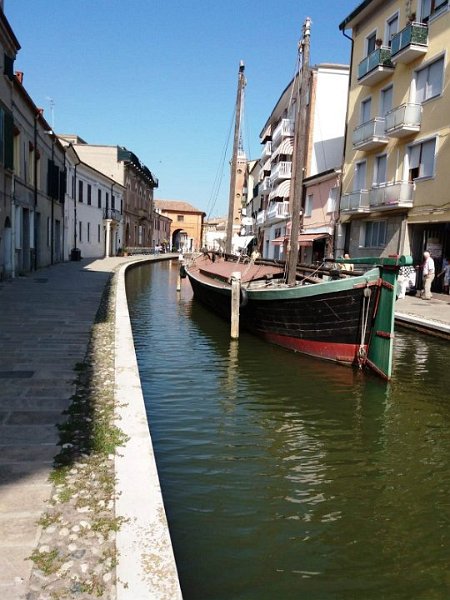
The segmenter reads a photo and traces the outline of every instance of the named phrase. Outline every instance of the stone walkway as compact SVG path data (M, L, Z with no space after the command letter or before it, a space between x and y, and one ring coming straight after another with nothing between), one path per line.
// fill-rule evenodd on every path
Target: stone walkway
M53 486L48 481L54 457L58 452L59 433L56 424L67 418L60 413L68 408L74 389L75 367L84 361L94 319L106 284L116 266L130 259L124 258L112 258L100 260L86 260L56 265L0 285L0 585L0 599L5 600L18 600L26 597L33 564L28 558L36 547L43 530L36 524L47 509Z

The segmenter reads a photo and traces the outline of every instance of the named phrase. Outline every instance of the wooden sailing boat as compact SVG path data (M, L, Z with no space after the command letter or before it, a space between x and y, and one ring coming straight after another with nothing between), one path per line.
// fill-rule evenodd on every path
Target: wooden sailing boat
M357 258L350 261L356 265L372 265L367 271L343 274L336 270L298 265L298 240L306 144L305 132L310 76L309 58L310 20L306 19L299 48L302 55L302 68L298 75L300 84L295 131L293 194L291 198L291 213L292 221L287 274L283 265L261 260L241 262L230 256L231 222L228 229L227 253L223 258L209 252L199 256L185 267L196 299L221 316L232 321L236 317L232 295L237 280L240 287L239 319L241 327L271 342L292 350L350 365L367 366L386 379L391 378L393 345L394 311L397 274L400 266L412 264L411 257L373 258ZM243 79L243 66L241 62L239 73L237 102L240 102ZM235 201L235 190L232 182L230 186L230 215ZM234 158L238 150L239 131L235 128ZM236 108L237 124L239 117L239 107Z

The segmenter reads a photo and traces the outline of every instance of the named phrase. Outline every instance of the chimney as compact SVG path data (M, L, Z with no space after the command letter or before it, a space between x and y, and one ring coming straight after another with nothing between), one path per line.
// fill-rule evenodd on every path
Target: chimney
M16 77L19 82L19 83L23 84L23 77L24 73L21 71L16 71L15 74Z

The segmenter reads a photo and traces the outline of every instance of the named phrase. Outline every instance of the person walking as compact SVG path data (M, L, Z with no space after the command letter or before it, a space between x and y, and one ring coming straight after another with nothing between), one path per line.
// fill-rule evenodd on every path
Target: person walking
M431 286L433 281L435 277L435 268L434 261L429 252L425 251L423 255L424 259L423 268L424 290L422 298L429 301L432 297L431 290Z

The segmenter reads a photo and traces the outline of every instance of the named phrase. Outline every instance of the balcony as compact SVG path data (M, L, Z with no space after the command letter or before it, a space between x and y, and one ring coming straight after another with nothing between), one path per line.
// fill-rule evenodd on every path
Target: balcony
M369 190L358 190L348 194L344 194L341 199L340 208L341 212L355 212L353 213L370 212L369 203Z
M115 221L120 222L121 218L121 214L120 211L112 208L104 208L103 213L103 218L106 219L110 219Z
M270 182L272 186L278 181L288 179L291 177L291 171L292 163L289 161L283 161L273 165L270 177Z
M342 196L341 200L340 209L342 213L364 213L401 208L411 208L413 205L413 191L414 187L413 183L407 182L397 182L377 185L368 190L358 190Z
M266 212L267 211L263 210L259 212L258 213L256 219L256 224L260 226L261 225L265 222L266 216Z
M428 25L421 23L411 23L397 34L393 36L391 46L391 58L394 63L400 63L407 64L426 53L428 48Z
M376 118L362 124L357 127L353 132L353 149L358 150L363 150L367 151L382 147L388 143L388 138L385 132L385 119L377 116Z
M261 155L261 160L265 161L264 160L271 156L272 152L272 142L270 141L268 141L264 144Z
M413 205L413 183L407 182L399 182L395 183L388 183L372 188L369 192L369 204L371 210L387 210L395 208L411 208Z
M273 132L272 137L272 145L275 146L275 142L282 138L289 137L294 135L294 122L290 119L282 119Z
M260 189L261 193L267 193L271 191L270 177L265 176L260 185Z
M405 103L393 109L386 114L385 121L385 131L388 136L394 138L401 138L419 132L421 124L422 108L421 104L409 103Z
M361 85L372 86L376 84L391 75L394 69L394 65L391 61L391 49L386 47L381 47L372 52L363 60L358 64L358 81Z
M290 202L286 201L271 203L268 208L266 216L267 220L282 219L286 219L289 215L289 203Z

